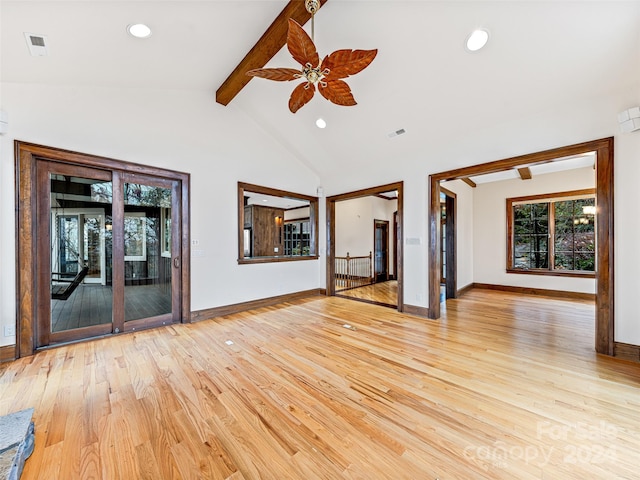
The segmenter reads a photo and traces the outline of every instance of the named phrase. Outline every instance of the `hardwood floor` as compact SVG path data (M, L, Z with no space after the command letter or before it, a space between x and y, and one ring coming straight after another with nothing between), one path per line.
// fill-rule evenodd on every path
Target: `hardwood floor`
M315 298L186 325L176 325L56 348L0 366L0 415L33 406L36 437L34 454L26 463L22 479L303 479L426 479L637 479L640 454L640 365L594 354L594 304L476 289L448 303L445 315L439 322L405 315L388 308L336 298Z
M342 297L346 297L371 303L379 304L385 306L397 307L398 303L397 298L397 280L390 280L388 281L340 291L336 293L337 296Z

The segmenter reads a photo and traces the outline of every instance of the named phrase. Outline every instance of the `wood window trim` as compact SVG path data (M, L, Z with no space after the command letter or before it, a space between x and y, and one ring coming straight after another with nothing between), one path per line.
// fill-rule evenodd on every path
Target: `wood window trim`
M180 311L182 322L191 323L190 284L190 209L189 205L190 191L190 174L143 165L26 142L14 139L15 173L16 237L16 317L17 324L16 339L16 358L31 355L35 352L39 304L37 295L38 287L37 263L38 239L36 234L37 210L37 170L36 166L39 159L60 163L64 166L73 166L75 173L82 175L82 167L112 172L115 178L123 174L140 174L176 180L180 181L181 212L183 237L181 255L181 273L182 295Z
M514 246L514 233L513 206L519 203L544 203L545 200L549 202L560 201L564 199L587 198L596 196L596 188L569 191L508 198L506 199L507 239L507 249L506 253L507 263L506 273L515 274L553 276L558 277L589 278L596 279L596 273L588 271L563 270L547 269L517 269L513 266L514 262L513 250ZM554 254L554 247L553 242L549 242L549 250L550 264ZM553 213L552 208L549 213L550 217L549 224L553 223Z
M238 265L304 261L318 259L318 198L313 196L306 195L273 188L242 182L238 182L238 187L237 191L238 199L238 257L237 261ZM310 244L313 250L311 255L259 257L244 257L244 201L245 191L267 195L281 197L286 197L309 201L310 212L308 217L311 229L310 236Z
M595 347L596 353L614 356L614 291L614 243L614 137L585 142L463 168L433 174L429 176L429 187L428 226L429 236L428 259L428 288L429 298L428 317L434 319L440 318L439 277L440 223L439 218L440 210L440 182L512 169L521 166L528 166L546 163L565 157L592 152L596 152L596 195L599 213L596 222L596 260L598 267L596 274L596 296Z

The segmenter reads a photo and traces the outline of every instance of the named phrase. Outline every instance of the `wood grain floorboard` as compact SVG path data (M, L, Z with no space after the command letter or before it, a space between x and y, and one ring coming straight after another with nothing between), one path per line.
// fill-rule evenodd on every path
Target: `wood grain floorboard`
M344 297L392 306L397 306L398 302L397 293L397 280L390 280L384 282L376 283L360 287L342 290L336 293L339 297Z
M430 321L374 305L337 298L316 297L186 325L175 325L55 348L0 366L0 415L33 406L36 436L34 455L26 462L22 479L227 479L231 480L400 479L637 479L640 454L640 365L594 354L594 302L475 290L447 303L441 321Z

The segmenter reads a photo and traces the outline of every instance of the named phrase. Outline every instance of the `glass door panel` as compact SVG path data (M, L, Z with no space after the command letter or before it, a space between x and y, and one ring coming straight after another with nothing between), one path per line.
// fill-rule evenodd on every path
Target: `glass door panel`
M62 341L71 339L60 332L104 325L110 326L99 330L97 334L109 332L112 321L112 287L105 274L111 268L111 236L112 182L99 179L49 173L50 195L50 224L51 266L50 292L51 294L49 332L56 335L51 339Z
M124 254L124 322L165 316L170 322L174 307L172 299L172 278L173 274L172 249L172 185L139 177L132 181L125 181L124 186L124 227L123 232Z
M181 321L183 308L188 311L183 302L182 227L183 181L150 175L126 173L122 171L37 159L35 167L35 182L36 205L32 219L37 262L35 315L33 344L35 348Z

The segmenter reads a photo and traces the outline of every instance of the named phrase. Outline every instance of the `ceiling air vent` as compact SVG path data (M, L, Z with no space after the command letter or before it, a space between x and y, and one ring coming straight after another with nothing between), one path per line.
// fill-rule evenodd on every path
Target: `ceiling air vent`
M391 138L401 135L406 133L406 129L402 128L401 129L394 131L388 134L388 137Z
M46 36L42 35L29 33L25 32L24 34L26 39L29 50L31 55L36 57L41 56L47 56L48 52L46 42Z

